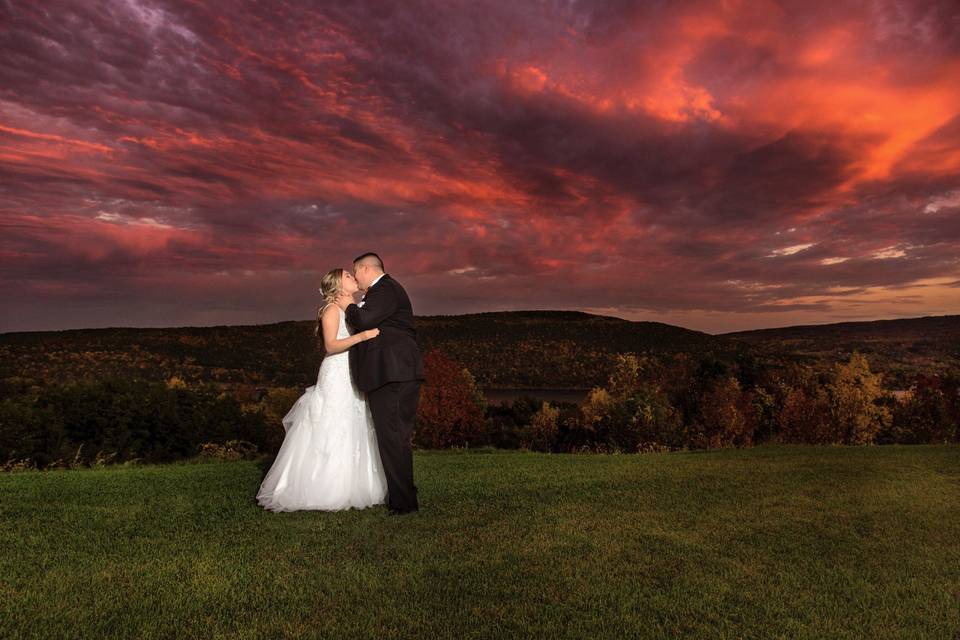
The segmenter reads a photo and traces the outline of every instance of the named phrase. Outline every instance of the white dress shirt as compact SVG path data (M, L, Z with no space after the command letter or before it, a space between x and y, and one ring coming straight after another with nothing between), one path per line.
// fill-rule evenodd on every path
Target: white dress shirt
M382 278L386 273L382 273L367 287L367 291ZM366 294L365 292L360 302L356 304L359 307L363 307Z

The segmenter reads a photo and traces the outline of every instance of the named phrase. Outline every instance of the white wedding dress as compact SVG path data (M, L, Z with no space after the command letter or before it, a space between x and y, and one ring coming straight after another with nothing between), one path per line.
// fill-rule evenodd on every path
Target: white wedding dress
M350 374L348 351L324 356L320 366L316 384L306 389L282 420L286 435L273 464L263 480L256 497L260 506L272 511L360 509L385 502L387 489L372 418L366 397L356 386ZM340 320L337 338L342 339L351 335L346 324L344 311L338 307Z

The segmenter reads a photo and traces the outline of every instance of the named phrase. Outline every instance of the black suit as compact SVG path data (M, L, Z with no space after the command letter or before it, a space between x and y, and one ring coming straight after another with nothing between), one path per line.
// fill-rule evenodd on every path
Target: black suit
M357 331L379 328L381 333L375 338L355 344L349 351L350 371L359 389L367 394L377 434L378 447L388 486L388 507L405 511L419 508L413 478L411 439L417 407L421 382L425 379L414 327L412 305L403 287L386 273L365 294L363 308L355 304L348 305L345 312L347 322Z

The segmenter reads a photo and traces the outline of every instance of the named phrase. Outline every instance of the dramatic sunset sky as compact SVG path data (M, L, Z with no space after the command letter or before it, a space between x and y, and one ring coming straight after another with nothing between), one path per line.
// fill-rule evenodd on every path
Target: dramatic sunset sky
M796 324L960 313L960 4L953 0L911 2L822 0L717 2L335 1L204 2L200 0L0 0L0 331L94 327L252 324L314 317L322 273L372 249L410 293L417 315L524 309L574 309L716 332Z

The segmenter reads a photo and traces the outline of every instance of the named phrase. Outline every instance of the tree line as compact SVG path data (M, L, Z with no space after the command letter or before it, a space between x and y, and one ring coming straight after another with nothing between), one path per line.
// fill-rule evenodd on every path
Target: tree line
M470 372L436 349L425 359L428 381L423 390L414 443L425 448L487 446L557 452L630 452L743 447L766 442L851 445L884 444L954 443L960 441L960 379L957 375L920 375L902 401L882 387L882 375L872 371L866 356L856 352L827 371L796 363L778 363L774 366L749 358L735 362L677 354L671 362L630 353L618 354L605 385L594 387L581 403L549 403L523 397L504 407L485 406Z
M872 371L866 357L858 353L826 370L795 363L768 363L746 356L735 361L678 353L670 360L631 353L616 354L604 385L595 386L581 403L547 403L524 396L505 406L488 405L469 369L437 347L424 354L425 376L412 440L417 448L483 447L514 448L553 452L634 452L743 447L766 442L826 444L953 443L960 441L960 378L954 374L918 375L905 399L899 400L882 388L882 375ZM199 456L238 458L275 453L284 437L281 419L303 391L291 387L225 389L206 383L188 383L174 376L163 382L128 376L104 376L60 384L40 384L10 376L0 383L0 465L6 470L87 466L124 462L166 462Z

